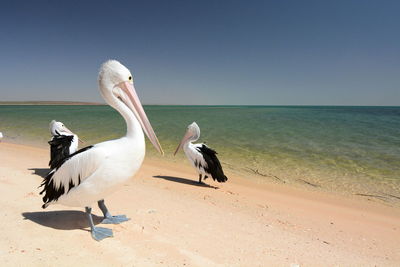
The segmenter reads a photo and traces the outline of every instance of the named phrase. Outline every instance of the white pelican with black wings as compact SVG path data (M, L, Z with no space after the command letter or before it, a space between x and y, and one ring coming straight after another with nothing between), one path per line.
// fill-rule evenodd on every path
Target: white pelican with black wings
M61 163L63 159L77 151L78 147L78 141L80 141L77 135L70 131L63 123L58 121L52 120L49 126L52 137L50 141L48 142L50 146L50 158L49 165L51 169L55 168L57 166Z
M98 82L101 94L106 102L120 113L125 120L127 127L127 132L125 136L119 139L107 141L81 149L66 158L47 175L42 183L44 196L43 208L55 203L76 207L85 207L91 229L92 237L97 240L112 236L112 229L94 226L91 214L91 206L97 202L104 215L103 223L117 224L129 220L125 215L111 216L104 203L104 198L118 189L139 170L145 155L145 147L144 132L151 142L162 155L162 149L140 102L133 85L133 79L129 70L116 60L109 60L101 66Z
M199 183L202 183L202 175L204 175L204 180L211 176L215 182L215 180L219 182L225 182L229 179L225 175L222 168L220 162L216 156L217 152L202 143L198 144L194 144L191 142L197 141L200 137L200 129L196 122L194 122L188 126L185 134L177 148L174 154L175 155L182 146L184 151L184 152L194 168L198 171L199 175Z

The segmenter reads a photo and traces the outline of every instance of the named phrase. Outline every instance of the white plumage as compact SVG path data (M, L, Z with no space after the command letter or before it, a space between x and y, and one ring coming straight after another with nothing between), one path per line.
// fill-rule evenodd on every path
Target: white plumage
M145 142L135 142L128 138L120 138L122 139L113 140L97 144L86 151L70 158L59 168L53 171L53 182L56 189L59 189L62 185L67 193L60 196L56 203L74 207L87 207L92 205L92 204L117 190L125 182L135 175L142 163L145 155ZM79 184L79 185L70 189L68 183ZM143 132L140 138L144 140Z
M72 154L76 152L78 148L78 142L80 140L76 134L71 131L61 122L56 121L52 120L49 126L52 137L50 141L48 142L50 146L50 157L49 166L53 169L59 166L65 158Z
M145 154L145 148L144 131L152 143L160 153L163 153L157 138L149 122L133 86L133 79L129 70L117 61L111 59L102 65L99 75L99 86L101 94L107 103L118 111L125 119L127 126L126 136L119 139L104 142L84 148L65 158L62 163L50 172L42 183L44 195L43 200L43 208L56 203L76 207L85 207L91 227L92 237L97 240L112 236L112 230L94 226L91 215L91 205L97 201L104 215L103 223L119 223L128 220L125 215L111 216L104 204L104 197L115 191L136 173L142 164Z
M222 169L222 167L216 155L218 153L206 145L202 143L196 144L191 143L197 141L200 137L200 129L196 122L194 122L188 126L185 134L177 148L174 154L175 155L182 146L184 151L184 152L187 157L192 165L197 171L199 174L199 183L203 182L202 181L202 176L206 179L210 176L215 180L219 182L226 182L228 178L225 175Z
M204 168L208 166L203 156L200 152L199 149L205 144L194 144L190 142L187 142L183 147L184 152L192 166L196 169L197 169L198 173L204 175L210 175L212 174L206 172Z
M77 151L79 143L78 140L79 142L78 136L68 129L63 123L58 121L52 120L50 123L49 127L52 137L51 142L57 136L72 136L72 140L70 145L69 148L69 153L72 154Z
M79 140L78 136L69 130L62 122L53 120L50 123L50 132L52 137L51 140L55 140L53 139L57 136L72 136L72 141L70 146L69 147L69 152L70 154L75 153L76 150L78 150L78 140Z

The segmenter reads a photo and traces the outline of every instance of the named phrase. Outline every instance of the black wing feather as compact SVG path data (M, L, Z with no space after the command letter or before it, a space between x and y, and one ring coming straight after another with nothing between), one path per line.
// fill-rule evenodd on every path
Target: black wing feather
M219 182L226 182L228 179L225 175L222 168L221 164L216 155L217 153L216 151L208 147L204 144L196 149L203 155L204 159L208 166L204 166L204 170L208 173L210 173L213 179L218 181Z
M41 194L45 192L45 196L44 194L43 199L44 205L43 203L42 208L46 208L49 202L56 201L59 197L65 193L65 186L63 185L59 185L61 186L57 189L55 188L52 177L57 170L68 160L76 155L86 151L94 146L89 146L84 148L83 148L70 155L69 155L60 161L49 173L44 179L40 186L38 187L43 187L43 190L39 193ZM78 186L79 185L81 181L80 176L79 177L79 182L75 185L71 179L69 183L69 188L67 193L74 187Z
M48 142L50 146L50 158L49 165L51 169L53 169L58 165L59 165L61 161L70 155L69 149L73 140L73 136L61 135L56 135Z

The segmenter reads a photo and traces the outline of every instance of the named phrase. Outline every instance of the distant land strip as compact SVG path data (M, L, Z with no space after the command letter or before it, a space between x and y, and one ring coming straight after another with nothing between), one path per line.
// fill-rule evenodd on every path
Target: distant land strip
M0 101L0 105L105 105L104 103L90 102L86 102L68 101Z

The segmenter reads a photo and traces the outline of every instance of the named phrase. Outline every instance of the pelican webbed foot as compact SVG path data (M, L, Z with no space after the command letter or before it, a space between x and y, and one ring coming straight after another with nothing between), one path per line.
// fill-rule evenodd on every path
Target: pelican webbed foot
M119 224L126 221L130 220L130 218L127 218L126 215L120 215L112 216L105 205L104 200L100 200L99 202L98 200L98 205L102 212L103 212L104 218L102 222L100 223L105 224Z
M112 237L113 237L113 233L111 229L107 228L99 227L94 227L91 231L92 238L96 240L96 241L100 241L105 238Z
M96 241L100 241L105 238L109 237L113 237L113 233L111 229L100 227L95 227L93 221L93 219L91 213L91 209L90 207L86 207L85 209L87 214L91 231L92 238L96 240Z
M101 223L104 224L119 224L126 221L130 220L130 218L127 218L126 215L118 215L114 216L104 217L104 218Z

